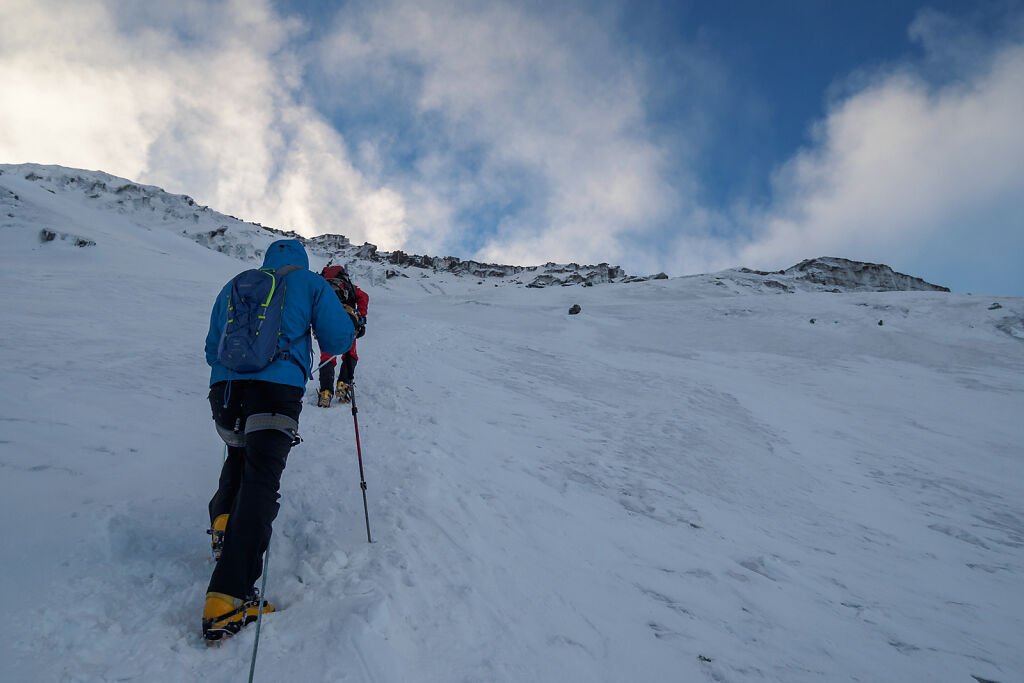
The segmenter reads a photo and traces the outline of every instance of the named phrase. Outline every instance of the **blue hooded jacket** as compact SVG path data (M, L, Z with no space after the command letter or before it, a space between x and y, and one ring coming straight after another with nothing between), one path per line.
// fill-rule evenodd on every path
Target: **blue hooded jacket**
M308 270L308 257L301 243L294 239L274 241L266 252L263 268L277 269L287 265L297 265L301 268L288 274L285 281L287 287L281 324L279 349L302 336L288 351L288 358L276 360L262 370L250 373L238 373L227 369L218 362L218 344L227 320L227 307L230 282L225 285L216 299L212 312L205 347L206 359L211 368L210 384L228 380L260 380L304 388L311 374L312 362L312 341L309 333L311 326L317 337L322 352L340 355L349 350L355 338L355 329L350 317L329 285L322 277Z

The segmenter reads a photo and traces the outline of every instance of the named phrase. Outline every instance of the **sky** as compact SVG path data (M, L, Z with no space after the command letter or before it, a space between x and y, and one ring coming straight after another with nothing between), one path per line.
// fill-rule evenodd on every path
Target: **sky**
M100 170L191 196L221 212L310 236L331 231L389 249L523 265L547 262L615 263L632 273L681 275L741 266L776 270L819 255L882 263L960 292L1024 295L1024 0L818 2L813 0L708 2L381 0L334 1L190 0L169 4L122 1L0 0L0 163L33 162Z

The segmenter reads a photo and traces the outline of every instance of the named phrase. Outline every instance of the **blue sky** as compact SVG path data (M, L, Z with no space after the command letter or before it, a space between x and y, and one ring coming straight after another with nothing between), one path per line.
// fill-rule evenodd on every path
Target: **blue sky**
M337 232L390 249L522 264L553 261L616 262L631 272L679 275L737 266L774 269L824 254L883 263L959 291L1024 295L1024 126L1024 0L849 2L470 2L466 0L233 1L185 0L170 7L123 1L8 0L0 9L0 76L7 89L0 111L0 159L100 169L185 194L224 212L306 234Z

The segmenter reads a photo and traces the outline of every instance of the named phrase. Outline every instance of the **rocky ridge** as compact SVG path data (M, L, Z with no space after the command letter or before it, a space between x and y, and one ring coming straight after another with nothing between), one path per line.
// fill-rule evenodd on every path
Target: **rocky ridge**
M556 286L588 286L607 283L631 283L669 278L665 273L646 276L628 275L621 267L604 263L593 265L547 263L533 267L486 263L449 256L439 257L382 251L369 242L357 246L341 234L326 234L310 238L216 212L186 195L171 194L156 186L140 184L102 172L35 164L0 165L0 188L6 173L33 182L52 194L64 193L77 194L99 209L132 215L132 219L147 227L156 224L183 234L203 246L243 260L259 261L270 243L283 237L298 239L312 256L349 267L377 284L395 277L413 277L433 271L492 281L498 284L536 288ZM731 289L781 293L801 291L950 291L915 277L896 272L888 266L833 257L808 259L787 269L772 272L738 268L699 277L712 279L713 284ZM7 215L13 218L19 198L11 191L0 192ZM79 239L54 230L40 236L42 240ZM88 246L91 240L80 240L79 246Z
M949 292L949 288L929 283L922 279L897 272L887 265L855 261L837 257L821 257L805 260L787 269L773 272L757 271L741 267L740 272L755 274L767 278L778 276L790 283L776 279L765 279L766 285L773 286L786 291L792 291L793 283L798 282L836 292L845 291L940 291Z
M298 239L312 256L327 258L328 262L356 265L361 275L377 281L398 277L412 277L419 271L446 272L461 276L496 280L529 287L584 285L621 281L642 281L650 278L626 274L622 268L605 263L590 265L548 263L538 266L515 266L464 260L452 256L436 257L378 250L377 246L369 243L354 245L342 234L327 234L309 238L292 231L280 230L217 212L187 196L169 193L158 187L140 184L99 171L90 171L38 164L0 165L0 176L7 174L17 175L53 193L75 193L100 209L125 214L137 214L141 223L149 225L155 222L176 230L204 246L243 260L261 260L264 252L271 242L284 237Z

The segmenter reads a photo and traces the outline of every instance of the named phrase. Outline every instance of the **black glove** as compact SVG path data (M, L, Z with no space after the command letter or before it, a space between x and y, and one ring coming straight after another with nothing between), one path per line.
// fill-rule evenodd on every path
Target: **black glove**
M356 332L356 337L357 339L361 337L365 334L365 329L366 321L365 317L356 310L346 304L345 309L352 321Z

